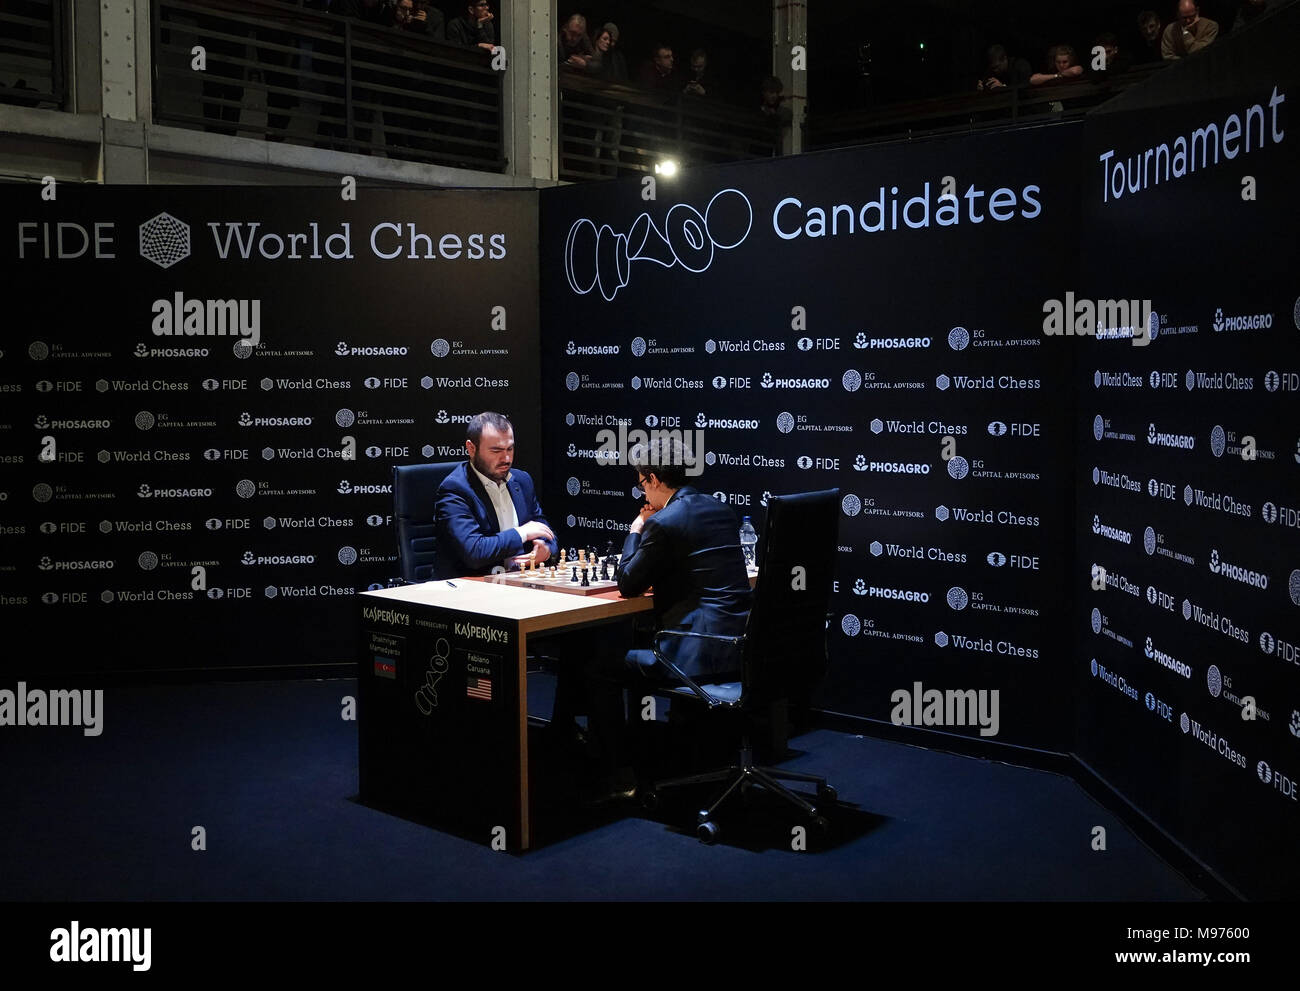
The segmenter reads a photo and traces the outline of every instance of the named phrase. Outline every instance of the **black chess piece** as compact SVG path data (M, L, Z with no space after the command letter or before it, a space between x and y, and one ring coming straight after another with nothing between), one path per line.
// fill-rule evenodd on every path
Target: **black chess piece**
M582 576L581 587L590 587L589 574L589 569L584 567L582 571Z
M574 564L572 571L572 576L570 580L572 582L578 582L577 566Z
M609 581L608 559L602 559L602 564L600 577L602 581Z

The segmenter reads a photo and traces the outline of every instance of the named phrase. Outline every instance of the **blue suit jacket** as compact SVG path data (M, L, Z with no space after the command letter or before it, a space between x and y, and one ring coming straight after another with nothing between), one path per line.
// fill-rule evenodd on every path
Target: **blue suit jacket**
M492 501L482 483L466 462L452 471L438 488L435 510L436 557L431 578L437 579L486 574L509 558L525 552L524 544L514 527L502 532ZM513 467L507 484L520 525L534 520L549 526L538 503L532 479L526 472ZM547 542L552 559L558 555L558 544L553 540Z
M626 597L641 595L653 585L655 620L659 629L669 628L736 637L745 631L752 595L739 540L739 526L734 512L719 501L685 485L675 493L663 510L646 519L642 534L627 534L617 576L620 593ZM660 651L688 676L740 670L740 654L724 645L697 639L669 637L659 640Z

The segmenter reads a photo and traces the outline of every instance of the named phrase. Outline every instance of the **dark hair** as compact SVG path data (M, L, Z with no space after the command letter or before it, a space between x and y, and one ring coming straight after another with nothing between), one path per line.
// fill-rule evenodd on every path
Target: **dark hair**
M660 51L666 50L671 54L673 50L672 45L662 42L661 42L654 45L651 50L652 57L657 57Z
M1155 11L1147 9L1140 12L1137 16L1137 22L1140 27L1149 21L1154 20L1157 24L1161 23L1161 18Z
M646 445L637 445L629 454L629 462L639 475L654 475L663 484L675 490L686 484L687 474L683 445L679 438L671 436L654 436Z
M472 418L467 425L466 437L477 446L480 441L484 426L490 426L499 432L503 432L513 429L510 421L503 415L495 412L485 411Z

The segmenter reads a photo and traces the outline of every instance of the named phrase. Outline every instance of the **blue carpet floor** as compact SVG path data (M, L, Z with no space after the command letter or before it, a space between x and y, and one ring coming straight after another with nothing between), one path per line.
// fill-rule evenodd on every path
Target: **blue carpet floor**
M780 843L702 845L690 833L636 813L601 817L525 855L513 856L358 803L356 723L341 719L341 699L356 692L354 681L338 680L112 688L105 693L103 735L91 739L75 729L9 728L0 780L4 803L0 840L0 899L25 901L424 900L1141 900L1192 901L1205 897L1071 780L1059 775L826 730L812 731L791 742L802 754L785 766L822 773L838 788L847 829L836 842L814 852L795 852ZM1090 844L1095 825L1107 828L1107 850L1093 851ZM206 852L190 849L194 826L206 830Z

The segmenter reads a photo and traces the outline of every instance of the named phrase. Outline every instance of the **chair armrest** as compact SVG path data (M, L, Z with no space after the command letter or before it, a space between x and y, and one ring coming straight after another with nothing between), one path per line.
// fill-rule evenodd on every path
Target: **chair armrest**
M711 640L737 646L743 643L745 636L727 636L689 631L669 630L659 630L654 635L651 646L657 661L670 671L680 681L687 687L710 709L722 708L728 705L711 696L659 651L658 641L660 637L668 636L687 637Z

